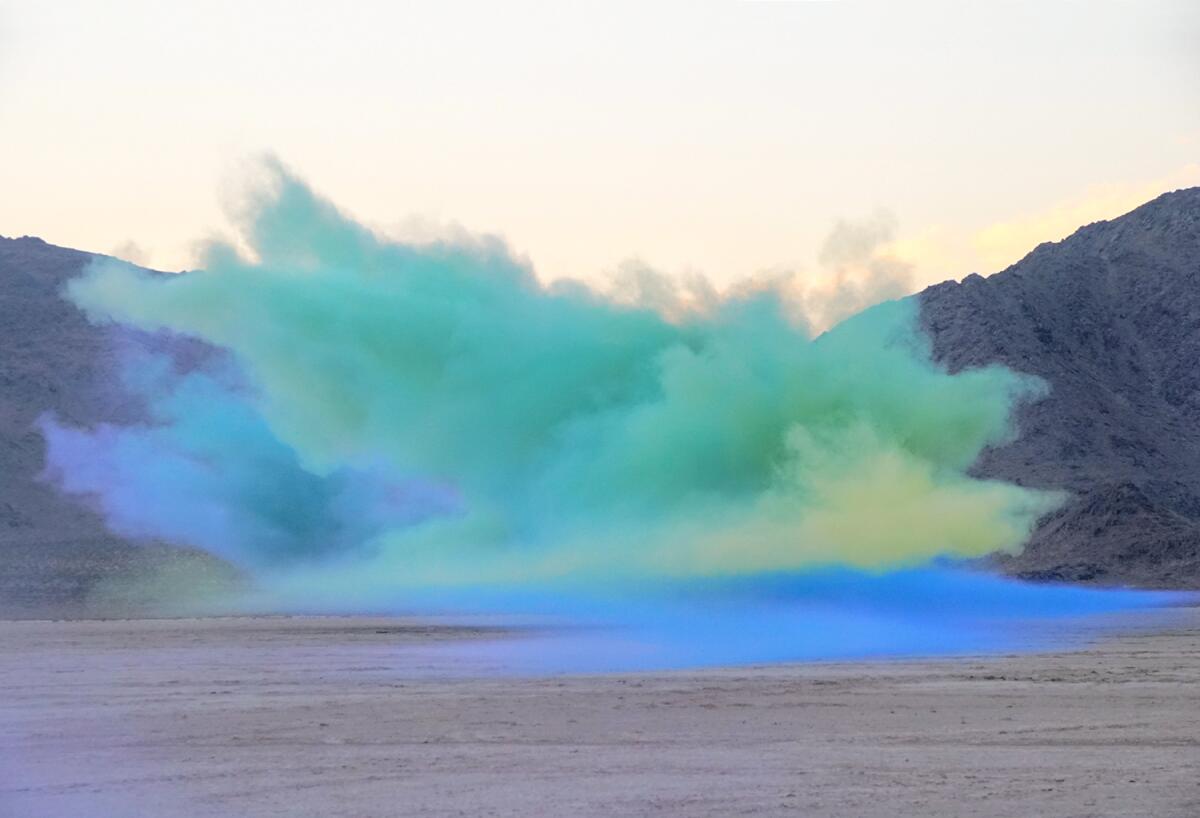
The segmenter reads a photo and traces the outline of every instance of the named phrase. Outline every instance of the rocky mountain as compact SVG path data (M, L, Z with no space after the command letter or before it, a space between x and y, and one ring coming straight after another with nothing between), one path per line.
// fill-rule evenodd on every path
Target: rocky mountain
M931 287L919 294L923 323L932 340L935 356L953 371L994 362L1043 378L1052 387L1048 397L1019 410L1020 437L1010 445L984 453L975 472L1029 486L1069 490L1072 499L1040 524L1022 555L998 561L1006 570L1026 578L1163 587L1200 587L1200 187L1166 194L1117 219L1085 226L1063 241L1041 245L1018 263L986 279L977 275Z
M1043 378L1051 388L1047 398L1019 408L1020 436L1011 444L986 452L974 469L980 475L1071 493L1065 505L1042 521L1022 555L995 560L1005 570L1025 578L1166 587L1200 587L1200 188L1169 193L1118 219L1086 226L1061 242L1041 245L1017 264L988 278L973 275L920 292L921 316L937 359L953 371L994 362ZM36 419L50 411L68 423L130 422L144 410L118 386L119 356L123 344L156 344L157 339L94 325L60 296L61 287L96 256L27 237L0 242L0 616L95 612L97 599L112 598L113 588L129 590L128 577L186 576L186 583L228 582L233 571L208 556L165 544L133 545L109 534L96 513L38 480L45 452Z
M70 614L94 607L101 592L112 592L129 577L149 577L181 569L226 572L205 555L164 545L133 545L110 534L97 514L38 479L44 465L44 443L36 421L47 411L70 423L129 422L138 418L143 408L119 387L118 360L122 343L155 344L155 339L91 325L77 308L60 297L61 287L96 256L51 245L37 238L0 239L0 615Z

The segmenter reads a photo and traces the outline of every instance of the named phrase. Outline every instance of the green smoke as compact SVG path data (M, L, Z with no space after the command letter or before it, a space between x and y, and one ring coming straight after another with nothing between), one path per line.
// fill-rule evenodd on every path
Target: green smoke
M150 277L118 264L102 265L70 286L70 296L93 316L149 330L167 328L231 350L254 390L246 399L307 472L320 476L369 463L456 489L460 510L388 529L348 549L369 558L374 573L397 583L509 581L562 577L727 575L835 564L877 569L919 563L939 555L973 556L1017 547L1053 498L1014 486L970 478L965 472L984 447L1010 437L1013 401L1036 394L1037 384L996 366L951 376L932 364L910 300L886 303L856 316L815 341L791 316L783 294L769 286L739 291L695 310L662 311L614 300L579 282L546 286L498 240L470 238L424 244L390 242L351 220L278 165L267 163L267 182L250 196L237 221L248 254L223 241L210 244L199 272ZM672 298L671 281L654 280L656 304ZM215 421L206 431L216 445L231 436Z

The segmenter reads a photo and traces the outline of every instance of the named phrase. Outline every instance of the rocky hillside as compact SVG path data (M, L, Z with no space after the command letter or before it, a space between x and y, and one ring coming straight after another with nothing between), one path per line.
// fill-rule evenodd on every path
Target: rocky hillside
M1029 578L1168 587L1200 587L1200 188L1165 195L1117 220L1089 225L1062 242L1042 245L1011 268L985 279L976 275L932 287L917 296L936 357L952 370L995 362L1042 377L1052 388L1049 397L1019 410L1020 437L1009 446L985 452L976 473L1036 487L1068 490L1072 499L1041 523L1023 555L997 561L1005 570ZM208 557L166 545L132 545L110 535L96 513L39 481L44 451L36 420L48 411L73 424L131 421L143 411L117 384L121 344L156 344L156 339L92 325L58 293L95 256L30 238L0 239L0 557L0 615L94 612L97 598L109 598L132 577L183 577L186 583L229 580L230 570Z
M136 546L109 535L98 515L37 479L44 465L44 443L35 422L48 411L71 423L130 422L143 411L118 385L118 356L121 343L155 343L153 338L117 334L113 329L92 326L75 307L58 296L62 286L95 257L90 254L50 245L37 238L0 239L0 525L0 615L81 612L95 607L98 593L116 593L117 583L190 566L223 571L203 555L166 546Z
M920 294L923 322L933 341L935 356L953 370L995 362L1041 377L1051 385L1050 396L1019 411L1020 437L1011 445L985 453L975 471L1028 486L1069 490L1073 499L1041 523L1022 556L1000 561L1007 571L1029 578L1170 587L1200 587L1200 187L1166 194L1122 217L1084 227L1064 241L1040 245L1019 263L986 279L976 275L931 287Z

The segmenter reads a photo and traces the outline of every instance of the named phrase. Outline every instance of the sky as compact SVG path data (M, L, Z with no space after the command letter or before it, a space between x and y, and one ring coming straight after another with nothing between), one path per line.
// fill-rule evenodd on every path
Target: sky
M841 223L878 226L872 253L912 265L911 287L1001 269L1041 241L1060 239L1080 224L1119 214L1166 190L1200 183L1200 5L1193 2L872 3L828 2L489 3L0 1L0 236L37 235L57 244L114 254L165 270L195 265L197 240L230 230L223 210L245 166L264 152L272 153L364 224L393 235L437 235L456 227L502 236L543 278L600 279L634 260L672 275L702 272L721 285L785 269L816 280L833 275L829 242Z

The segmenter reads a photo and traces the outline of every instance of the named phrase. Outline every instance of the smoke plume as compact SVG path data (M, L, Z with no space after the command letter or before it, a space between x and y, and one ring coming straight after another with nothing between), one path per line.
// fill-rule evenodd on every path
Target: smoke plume
M546 286L497 239L465 236L425 243L388 241L349 218L276 163L269 163L237 214L240 243L212 242L199 271L175 276L150 275L116 261L98 263L67 292L95 320L189 336L230 352L232 372L175 374L159 363L132 361L130 384L154 409L149 423L119 428L75 429L45 420L51 474L65 490L89 498L121 533L201 546L246 566L277 599L343 609L389 600L413 606L442 593L442 600L531 599L521 588L584 599L600 588L619 589L622 609L681 586L845 568L875 573L1019 548L1034 521L1058 500L1042 492L972 477L966 471L983 449L1011 438L1014 402L1038 397L1041 384L997 366L949 375L931 361L910 300L880 303L816 339L770 280L720 295L702 280L680 285L643 268L628 270L620 298L572 281ZM863 269L888 282L899 272L873 255L891 227L885 220L834 232L823 259L833 270ZM865 299L861 280L825 305L829 314L847 311Z

